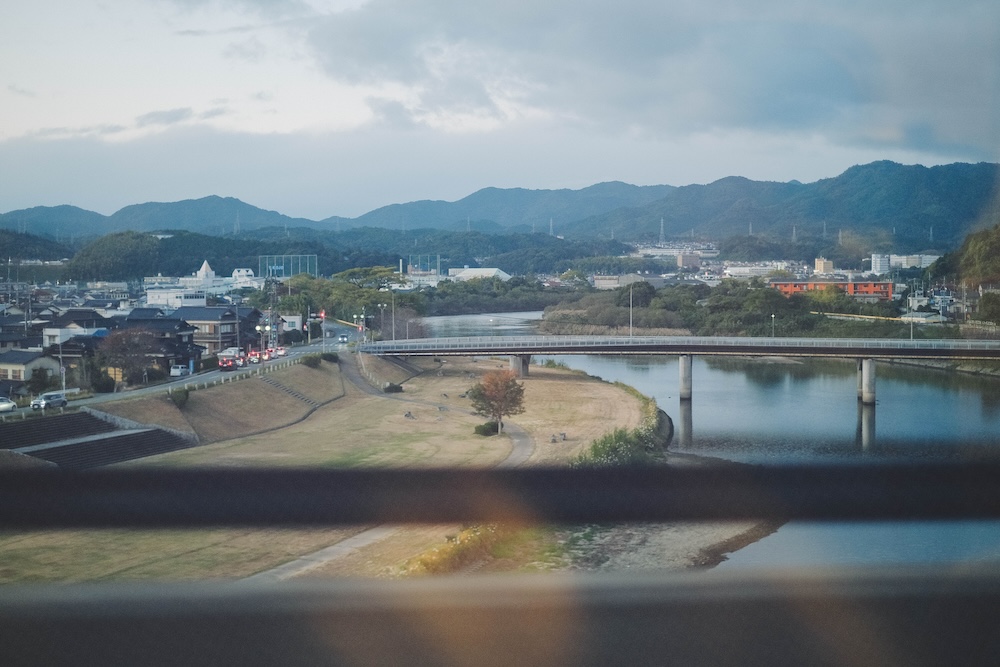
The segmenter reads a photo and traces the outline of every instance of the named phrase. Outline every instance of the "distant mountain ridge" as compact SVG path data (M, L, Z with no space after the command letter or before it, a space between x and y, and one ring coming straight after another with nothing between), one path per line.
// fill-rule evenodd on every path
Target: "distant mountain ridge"
M667 238L721 238L751 234L783 239L823 238L846 233L877 239L901 249L955 249L969 232L1000 223L997 189L1000 182L1000 165L955 163L931 168L883 161L852 167L839 176L807 184L754 181L734 175L706 185L670 186L637 186L619 182L602 183L578 190L542 190L485 188L455 202L425 200L382 207L353 219L335 216L315 221L261 209L231 197L214 196L171 203L147 203L128 206L108 217L72 206L38 207L0 214L0 228L53 238L62 242L127 230L141 231L184 230L219 236L232 236L264 228L308 228L336 232L362 226L400 230L433 229L498 233L552 232L569 238L656 242L662 227Z

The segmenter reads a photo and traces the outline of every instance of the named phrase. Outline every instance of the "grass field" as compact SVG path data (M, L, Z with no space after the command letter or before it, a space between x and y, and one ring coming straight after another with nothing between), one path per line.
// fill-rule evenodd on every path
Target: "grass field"
M318 408L256 377L192 392L182 409L165 396L119 401L102 409L133 420L196 432L203 446L121 464L128 466L298 466L347 467L494 466L512 450L507 436L474 436L473 427L486 419L472 414L468 400L461 397L484 371L507 367L505 361L460 359L422 362L423 372L412 378L394 364L366 358L366 369L380 382L404 383L403 393L371 395L346 382L338 365L324 362L317 370L298 365L271 373L272 380L322 406ZM249 576L334 544L365 527L308 530L271 530L45 531L0 534L0 583L98 581L112 579L233 579ZM511 419L534 439L535 449L527 465L556 464L571 460L596 438L615 428L634 428L641 419L640 401L620 388L569 370L533 367L524 381L526 412ZM316 570L315 575L398 576L402 564L458 532L457 526L408 527L364 551ZM550 441L556 433L567 433L566 440Z

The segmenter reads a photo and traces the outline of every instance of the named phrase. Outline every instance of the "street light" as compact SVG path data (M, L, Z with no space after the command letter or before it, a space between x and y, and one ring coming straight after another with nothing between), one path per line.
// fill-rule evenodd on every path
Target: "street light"
M380 310L380 337L384 338L384 311L388 304L380 303L376 305Z
M634 282L629 284L630 289L629 294L630 294L629 305L629 337L631 338L633 334L633 288Z
M773 313L771 314L772 324L772 338L776 337L775 336L775 314Z
M254 327L258 333L258 335L260 346L260 353L263 357L264 344L265 338L269 338L271 329L270 325L263 326L258 325Z

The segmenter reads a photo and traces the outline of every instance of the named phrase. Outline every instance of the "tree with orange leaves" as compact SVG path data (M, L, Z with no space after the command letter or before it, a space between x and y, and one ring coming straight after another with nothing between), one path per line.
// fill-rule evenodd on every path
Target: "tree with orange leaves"
M468 391L467 395L471 400L476 414L488 417L497 423L498 433L502 432L503 425L502 420L504 416L524 413L523 403L524 391L524 386L516 381L517 375L512 371L490 371L483 375L481 382L475 385Z

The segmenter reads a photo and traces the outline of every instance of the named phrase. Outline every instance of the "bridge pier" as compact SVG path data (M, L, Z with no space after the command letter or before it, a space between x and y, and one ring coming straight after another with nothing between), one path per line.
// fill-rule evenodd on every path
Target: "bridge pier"
M529 373L531 355L511 355L509 358L509 369L515 373L517 377L526 377Z
M857 382L858 380L858 398L863 404L872 405L876 404L876 373L875 360L870 358L859 359L857 363L858 371Z
M692 355L679 355L679 398L682 400L690 400L692 396Z

